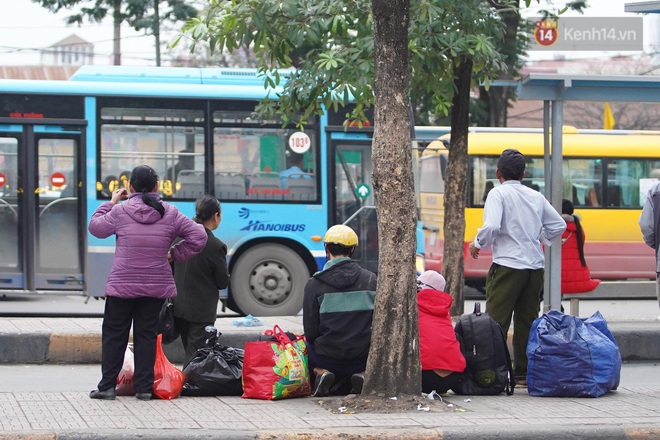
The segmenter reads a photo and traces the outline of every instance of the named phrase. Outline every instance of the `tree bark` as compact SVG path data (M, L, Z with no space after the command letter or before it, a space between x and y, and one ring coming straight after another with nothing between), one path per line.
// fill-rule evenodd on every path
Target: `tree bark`
M122 16L121 7L122 3L121 0L114 0L113 17L113 65L121 65L121 24L123 20Z
M451 310L451 316L457 316L464 313L464 255L465 219L464 210L466 198L466 185L468 169L467 140L469 120L469 106L473 61L468 58L463 58L455 69L454 74L454 81L456 92L453 98L453 102L451 126L451 142L449 152L447 172L445 183L444 251L443 256L443 271L447 281L446 291L451 294L454 299Z
M415 257L417 217L413 181L409 113L409 63L408 42L409 0L372 0L372 9L374 22L375 108L375 128L372 154L374 173L373 178L375 202L378 216L379 250L378 282L372 336L363 394L383 397L418 395L421 391L421 370L419 356L416 287Z
M155 39L156 59L156 66L161 67L161 60L160 37L160 25L159 4L159 0L154 0L154 16L153 31Z

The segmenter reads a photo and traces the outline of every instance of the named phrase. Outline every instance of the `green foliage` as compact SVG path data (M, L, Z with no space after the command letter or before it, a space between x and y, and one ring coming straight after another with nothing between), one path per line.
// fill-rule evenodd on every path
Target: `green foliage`
M181 39L189 40L192 52L199 45L208 46L212 52L233 52L240 48L252 48L266 87L279 87L270 98L278 98L277 102L268 101L259 106L259 111L280 113L284 123L293 122L302 127L309 116L322 113L323 106L337 108L344 106L352 98L357 104L346 118L359 124L366 120L365 111L373 105L373 40L371 2L366 0L209 0L209 6L206 13L189 21L180 36L171 46L179 44ZM508 69L517 69L526 44L524 29L519 30L516 44L504 45L506 26L501 13L484 0L411 0L409 40L411 79L411 101L424 120L434 120L450 111L454 90L454 68L463 56L473 61L474 82L488 87L490 80ZM508 7L505 11L517 14L518 0L498 1ZM288 81L283 85L279 80L277 69L285 69ZM566 4L572 8L579 8L583 1L576 1ZM524 0L527 7L535 0Z
M373 104L373 40L371 2L366 0L326 0L322 1L300 0L210 0L208 13L188 22L181 37L191 40L193 49L200 44L208 45L212 51L233 51L242 47L252 47L267 87L279 87L273 96L277 101L267 100L258 107L260 112L279 112L284 123L293 122L302 127L309 116L323 113L323 108L340 108L353 98L356 103L354 109L346 114L347 120L359 124L367 120L365 113ZM410 49L413 90L433 106L433 112L447 115L453 95L453 68L459 56L466 55L474 59L476 80L484 80L501 67L501 55L494 50L494 43L501 33L501 24L492 10L484 5L483 0L467 0L463 2L448 0L413 0L411 4ZM287 83L280 82L276 71L286 70Z

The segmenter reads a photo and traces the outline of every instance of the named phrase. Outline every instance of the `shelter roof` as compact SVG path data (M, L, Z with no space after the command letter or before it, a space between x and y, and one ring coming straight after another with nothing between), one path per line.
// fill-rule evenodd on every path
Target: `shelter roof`
M648 1L644 2L625 3L624 8L625 12L640 13L660 13L660 1Z
M591 101L660 102L660 76L636 75L608 76L582 75L538 74L532 73L524 76L518 80L513 82L495 81L492 85L509 85L517 88L517 99L522 100L575 101Z

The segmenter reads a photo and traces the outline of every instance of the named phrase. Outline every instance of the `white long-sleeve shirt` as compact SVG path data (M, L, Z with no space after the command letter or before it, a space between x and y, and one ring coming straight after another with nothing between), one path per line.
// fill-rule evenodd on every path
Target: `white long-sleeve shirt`
M660 212L657 211L655 206L659 197L657 193L660 193L660 181L654 184L648 192L642 210L639 220L638 220L644 241L647 245L656 250L656 272L660 274L660 254L658 251L658 240L656 234L658 228L656 225L660 216Z
M549 245L551 240L561 235L566 227L566 223L557 211L540 192L523 185L518 180L507 180L501 185L492 189L489 193L485 203L484 212L484 224L478 230L474 245L480 249L492 244L493 262L503 266L515 269L539 269L544 267L544 255L542 243Z

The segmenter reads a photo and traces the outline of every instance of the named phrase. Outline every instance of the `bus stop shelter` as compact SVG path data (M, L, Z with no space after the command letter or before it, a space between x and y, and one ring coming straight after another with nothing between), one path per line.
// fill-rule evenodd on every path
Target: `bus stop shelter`
M544 102L543 116L545 153L545 180L546 196L557 209L561 212L563 174L562 169L562 134L564 101L647 102L660 103L660 76L631 75L627 76L603 76L544 74L529 74L516 81L510 82L496 82L492 85L506 85L515 87L518 100L540 100ZM561 254L560 237L552 246L546 247L546 278L544 291L550 293L545 295L545 310L561 308ZM648 2L655 4L660 2Z

